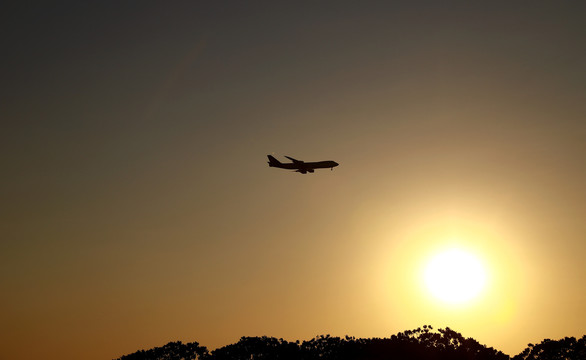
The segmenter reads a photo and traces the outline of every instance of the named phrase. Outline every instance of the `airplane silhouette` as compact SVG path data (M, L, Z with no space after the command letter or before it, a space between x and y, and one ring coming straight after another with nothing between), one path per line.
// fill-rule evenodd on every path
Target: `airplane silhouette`
M326 168L331 168L332 171L334 167L339 165L337 162L333 161L306 162L298 160L288 156L284 156L293 162L291 163L282 163L272 156L267 154L269 167L275 167L285 169L290 169L303 174L309 173L313 173L315 169Z

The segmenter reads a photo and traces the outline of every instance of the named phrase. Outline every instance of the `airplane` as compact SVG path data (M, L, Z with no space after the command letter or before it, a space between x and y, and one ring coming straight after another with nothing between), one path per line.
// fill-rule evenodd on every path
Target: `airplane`
M282 163L272 156L267 154L269 167L275 167L285 169L290 169L303 174L309 173L313 173L315 169L326 168L330 168L332 171L334 167L339 165L337 162L333 161L306 162L292 158L293 157L284 156L293 162L291 163Z

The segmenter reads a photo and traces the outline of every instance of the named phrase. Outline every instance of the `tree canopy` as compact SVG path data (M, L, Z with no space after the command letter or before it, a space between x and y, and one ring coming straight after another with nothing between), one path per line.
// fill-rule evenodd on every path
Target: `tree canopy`
M472 338L466 338L461 334L449 328L434 330L431 326L425 325L417 329L401 332L388 338L373 338L335 337L328 335L321 335L307 341L299 341L291 342L284 339L264 336L260 337L243 337L236 343L219 348L210 352L205 346L201 346L196 342L189 343L173 342L148 350L142 350L121 357L115 360L255 360L259 359L292 360L395 360L410 359L433 360L580 360L586 359L586 335L579 339L568 337L556 341L547 339L537 345L529 344L525 350L512 358L500 351L482 344Z

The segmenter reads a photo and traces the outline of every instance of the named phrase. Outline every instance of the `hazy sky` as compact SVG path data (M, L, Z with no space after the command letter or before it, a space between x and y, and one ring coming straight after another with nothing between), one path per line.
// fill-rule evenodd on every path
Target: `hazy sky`
M389 2L161 1L58 1L1 5L0 182L0 347L6 359L109 359L176 340L197 341L211 349L237 341L242 336L268 335L296 341L322 334L382 337L427 324L454 329L514 356L530 342L586 334L586 267L583 260L586 249L586 3L582 1ZM477 300L457 307L442 305L423 290L420 272L431 255L451 245L471 251L484 261L491 282ZM341 166L304 175L267 167L267 153L284 160L284 154L309 161L336 160Z

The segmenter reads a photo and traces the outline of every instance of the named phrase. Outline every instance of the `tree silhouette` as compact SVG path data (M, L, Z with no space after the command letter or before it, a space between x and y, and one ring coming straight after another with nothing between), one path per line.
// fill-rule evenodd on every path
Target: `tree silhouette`
M214 350L209 359L222 360L257 359L277 359L281 360L290 359L299 359L299 348L297 343L288 342L282 339L275 339L277 338L262 336L264 337L242 337L237 343Z
M575 337L566 337L557 341L548 339L543 340L539 345L528 344L528 347L521 353L513 357L513 360L528 360L532 359L547 360L586 359L586 334L583 337L577 340Z
M207 358L208 352L207 348L204 346L199 346L199 343L195 342L183 344L182 342L178 341L176 342L170 342L162 347L158 347L148 350L140 350L134 353L120 357L116 360L198 360Z
M436 331L431 326L425 325L417 329L401 332L388 338L370 338L364 339L347 336L343 338L321 335L307 341L293 342L266 336L258 337L243 337L236 343L219 348L209 353L206 347L201 346L196 342L184 344L180 342L171 342L164 346L145 351L141 350L121 357L117 360L251 360L265 359L286 360L392 360L414 359L429 360L511 360L509 356L493 348L481 344L473 338L466 338L459 333L447 327ZM547 339L537 345L530 344L523 352L515 356L512 360L586 360L586 335L578 340L572 337L555 341Z

